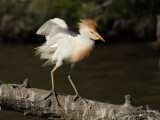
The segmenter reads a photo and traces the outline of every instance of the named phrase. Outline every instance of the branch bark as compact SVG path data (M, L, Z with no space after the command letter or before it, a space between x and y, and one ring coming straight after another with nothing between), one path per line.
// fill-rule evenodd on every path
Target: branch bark
M131 96L126 94L125 99L125 103L122 105L116 105L105 103L100 102L86 99L88 102L88 104L82 99L81 98L76 101L74 101L74 96L70 95L58 94L58 99L60 103L61 107L58 106L55 98L52 94L48 99L44 100L44 99L50 92L50 91L38 89L36 88L30 88L28 83L28 79L24 80L23 84L7 84L0 82L0 105L2 109L13 110L13 111L22 112L26 115L31 115L40 117L48 119L62 119L83 120L81 119L88 120L139 120L147 119L150 120L160 120L160 112L156 110L150 110L148 106L145 108L141 106L139 107L133 106Z

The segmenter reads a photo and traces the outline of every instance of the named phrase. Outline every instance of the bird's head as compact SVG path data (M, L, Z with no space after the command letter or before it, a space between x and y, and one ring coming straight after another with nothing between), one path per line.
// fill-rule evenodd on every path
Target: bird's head
M83 19L82 18L78 24L79 26L79 31L81 35L91 39L94 40L98 40L98 39L104 42L106 41L98 34L97 29L97 24L93 21L89 19L90 20Z

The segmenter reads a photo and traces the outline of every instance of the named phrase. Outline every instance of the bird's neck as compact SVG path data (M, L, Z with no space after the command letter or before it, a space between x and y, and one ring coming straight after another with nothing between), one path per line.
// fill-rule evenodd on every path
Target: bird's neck
M93 45L94 46L95 41L90 38L89 33L88 31L90 31L86 28L80 28L79 31L81 39L80 40L86 45L91 45L92 46Z
M95 43L95 41L85 36L81 35L81 39L80 40L83 46L87 46L94 47Z

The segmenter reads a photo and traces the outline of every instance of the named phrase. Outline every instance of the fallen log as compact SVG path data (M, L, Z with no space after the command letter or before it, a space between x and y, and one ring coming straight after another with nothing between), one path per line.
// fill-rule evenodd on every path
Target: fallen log
M12 110L12 111L23 112L25 116L27 115L31 115L40 117L52 120L53 119L63 119L82 120L144 120L142 119L149 120L160 120L160 112L156 110L150 110L148 106L147 108L141 106L139 107L133 106L131 96L126 94L125 99L125 103L122 105L116 105L85 99L88 103L87 103L81 98L80 98L76 101L74 101L74 97L75 96L58 93L58 99L61 106L58 106L56 99L53 95L46 99L44 99L50 92L50 91L34 88L30 88L28 81L28 79L24 80L23 84L6 84L2 82L0 82L0 105L1 109Z

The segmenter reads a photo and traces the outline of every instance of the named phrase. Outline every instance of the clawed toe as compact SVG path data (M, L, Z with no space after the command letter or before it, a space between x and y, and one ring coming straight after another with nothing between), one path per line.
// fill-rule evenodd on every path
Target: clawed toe
M52 90L49 95L44 98L43 99L43 100L47 100L50 96L54 95L56 99L58 106L60 106L60 104L58 98L57 99L58 93L54 90Z
M76 100L81 99L84 101L88 104L88 101L82 97L78 94L76 94L74 98L74 101L78 101Z
M50 96L54 94L52 90L47 96L42 99L45 100L49 98Z
M77 101L78 98L83 98L78 94L77 93L74 97L74 101Z

